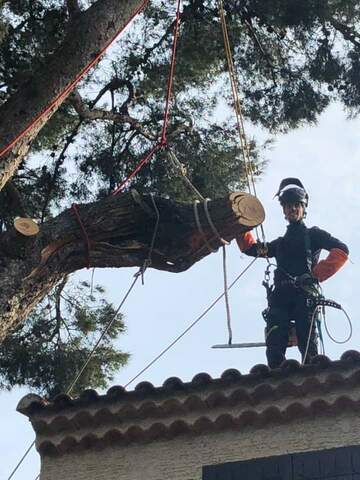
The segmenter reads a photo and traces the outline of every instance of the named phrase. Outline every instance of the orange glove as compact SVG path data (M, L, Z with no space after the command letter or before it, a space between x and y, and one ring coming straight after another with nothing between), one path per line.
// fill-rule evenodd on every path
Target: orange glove
M322 260L313 268L312 273L321 283L326 280L336 273L346 262L349 256L342 250L338 248L335 248L330 250L329 254L326 259Z
M245 252L248 249L253 245L257 243L252 234L249 230L248 232L245 233L240 235L241 236L236 237L236 241L241 252Z

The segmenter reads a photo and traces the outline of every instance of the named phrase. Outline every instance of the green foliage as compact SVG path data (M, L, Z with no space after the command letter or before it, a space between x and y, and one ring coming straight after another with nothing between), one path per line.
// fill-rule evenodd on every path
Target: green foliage
M45 220L71 201L87 201L105 196L129 174L158 138L161 132L175 12L175 3L157 0L151 3L119 42L119 48L84 81L80 90L85 103L89 106L100 90L115 80L124 82L112 91L110 87L95 106L132 117L138 124L84 121L78 129L78 116L70 105L64 105L42 132L33 148L37 152L36 161L26 161L13 181L13 191L17 191L27 214ZM352 115L356 115L360 104L359 71L359 5L354 1L276 0L272 2L257 0L230 0L224 3L230 37L239 76L244 115L252 122L275 132L295 128L306 122L315 123L319 115L332 100L342 101ZM168 142L174 152L185 165L192 180L204 194L215 197L231 189L245 187L244 171L234 119L225 119L224 106L232 104L222 37L216 2L209 0L189 0L184 2L181 31L179 39L172 109L168 131ZM60 44L69 20L64 4L59 0L24 0L6 2L7 33L0 49L0 82L4 96L12 94ZM138 175L133 185L141 191L151 191L183 200L189 197L189 193L165 156L160 152ZM10 224L18 208L7 208L8 194L4 191L0 196L2 229ZM265 164L259 155L260 147L253 141L252 152L255 170L261 173ZM61 151L74 131L74 140L61 156Z
M0 194L0 231L8 229L16 216L25 214L45 222L75 200L85 202L106 196L129 174L159 138L162 127L175 13L175 2L153 0L121 39L111 56L101 62L79 87L84 105L90 109L94 107L124 116L123 122L81 120L70 103L65 103L42 131L17 174ZM248 123L258 125L272 133L284 132L307 123L314 123L331 101L341 101L351 115L358 115L360 103L360 59L360 2L353 0L226 0L224 4L235 64L238 72L243 111ZM179 39L172 105L168 129L168 144L186 169L195 186L207 197L223 196L228 190L245 189L246 180L235 120L229 113L233 106L220 24L215 0L185 0ZM24 330L16 332L2 349L0 367L4 388L16 384L27 384L51 394L65 388L72 374L80 364L90 347L89 339L111 313L108 307L98 305L93 311L81 299L82 307L70 309L63 315L72 335L67 336L66 324L47 320L55 315L52 306L47 311L44 304L29 318ZM0 27L0 105L31 78L36 85L36 70L60 45L70 20L63 0L0 0L2 16ZM164 152L158 152L136 177L132 185L142 192L152 192L179 200L189 200L192 196ZM94 364L78 387L103 385L126 358L113 349L109 335L108 342L93 360ZM259 176L266 166L261 146L252 138L249 148L254 169ZM95 1L80 2L85 9ZM101 90L103 95L94 102Z
M95 286L91 292L90 285L85 282L76 285L65 285L63 281L29 317L25 325L8 337L0 347L0 387L8 389L16 385L25 385L42 394L52 397L58 393L68 391L69 387L84 364L98 339L111 320L115 318L92 358L88 366L70 393L77 394L86 388L105 388L113 378L114 373L128 361L130 355L114 347L114 342L125 330L122 315L115 312L114 307L103 298L104 292L103 287Z

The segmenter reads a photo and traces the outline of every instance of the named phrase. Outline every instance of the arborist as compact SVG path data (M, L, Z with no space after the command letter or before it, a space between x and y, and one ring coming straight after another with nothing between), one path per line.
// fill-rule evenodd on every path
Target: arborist
M297 342L304 363L308 363L317 353L317 342L315 322L311 322L314 311L314 304L311 300L318 288L319 282L323 282L337 272L344 264L348 258L349 251L347 246L339 240L333 237L327 232L317 227L307 228L304 222L309 197L302 183L297 178L286 178L280 184L277 195L288 223L285 235L267 243L256 242L251 232L247 232L236 239L241 251L247 255L256 257L275 258L277 267L274 273L274 286L268 290L268 308L264 317L267 323L266 330L267 360L270 368L277 368L285 359L285 354L289 339L289 328L291 320L295 322ZM322 249L330 251L326 259L319 261L320 253Z

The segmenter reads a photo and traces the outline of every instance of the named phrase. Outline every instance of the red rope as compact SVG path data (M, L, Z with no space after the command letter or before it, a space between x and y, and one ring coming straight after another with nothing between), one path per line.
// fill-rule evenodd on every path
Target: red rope
M116 195L122 191L125 187L140 170L152 157L155 153L157 151L163 147L160 143L157 143L138 164L132 173L123 181L116 188L112 193L112 195Z
M150 161L150 160L156 152L166 146L167 142L166 136L169 118L173 85L174 74L176 61L177 41L178 39L181 16L180 12L181 0L177 0L177 7L176 18L173 35L173 40L171 60L167 85L167 89L165 101L165 105L161 138L138 164L130 175L113 191L112 195L116 195L122 191L125 187L136 175L146 163Z
M23 130L5 147L0 152L0 158L8 153L13 148L16 143L32 130L35 125L55 107L57 103L68 96L69 94L94 65L95 65L110 46L129 24L143 9L150 0L143 0L141 4L136 9L122 28L117 31L114 35L97 55L75 78L63 91L58 94L48 106L43 109L27 127Z
M76 219L80 227L84 242L86 248L87 262L87 268L90 268L90 254L91 244L90 239L85 228L78 211L77 206L74 202L72 206Z

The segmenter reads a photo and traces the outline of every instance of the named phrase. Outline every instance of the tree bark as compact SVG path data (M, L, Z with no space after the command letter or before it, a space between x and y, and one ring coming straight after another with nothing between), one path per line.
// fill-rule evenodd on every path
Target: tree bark
M94 58L127 22L137 7L141 4L141 0L98 0L86 10L75 15L69 24L68 31L63 43L55 53L48 57L40 69L4 104L0 108L0 152L22 132L26 129L37 116L59 95ZM20 140L16 144L11 151L0 159L0 191L13 175L28 152L31 144L40 131L66 98L66 96L62 96L48 113Z
M151 267L170 272L184 271L222 245L220 237L228 241L258 225L264 220L264 209L256 198L244 193L234 193L224 198L208 202L208 209L213 226L209 222L202 204L197 205L200 229L194 214L194 204L181 203L158 197L142 196L134 191L77 207L83 227L90 241L90 249L88 253L86 238L73 209L67 209L55 218L41 225L39 234L33 237L22 236L14 229L0 235L0 343L9 332L23 322L34 307L65 275L86 267L141 267L147 259L151 259ZM151 253L151 246L154 238L154 247Z

